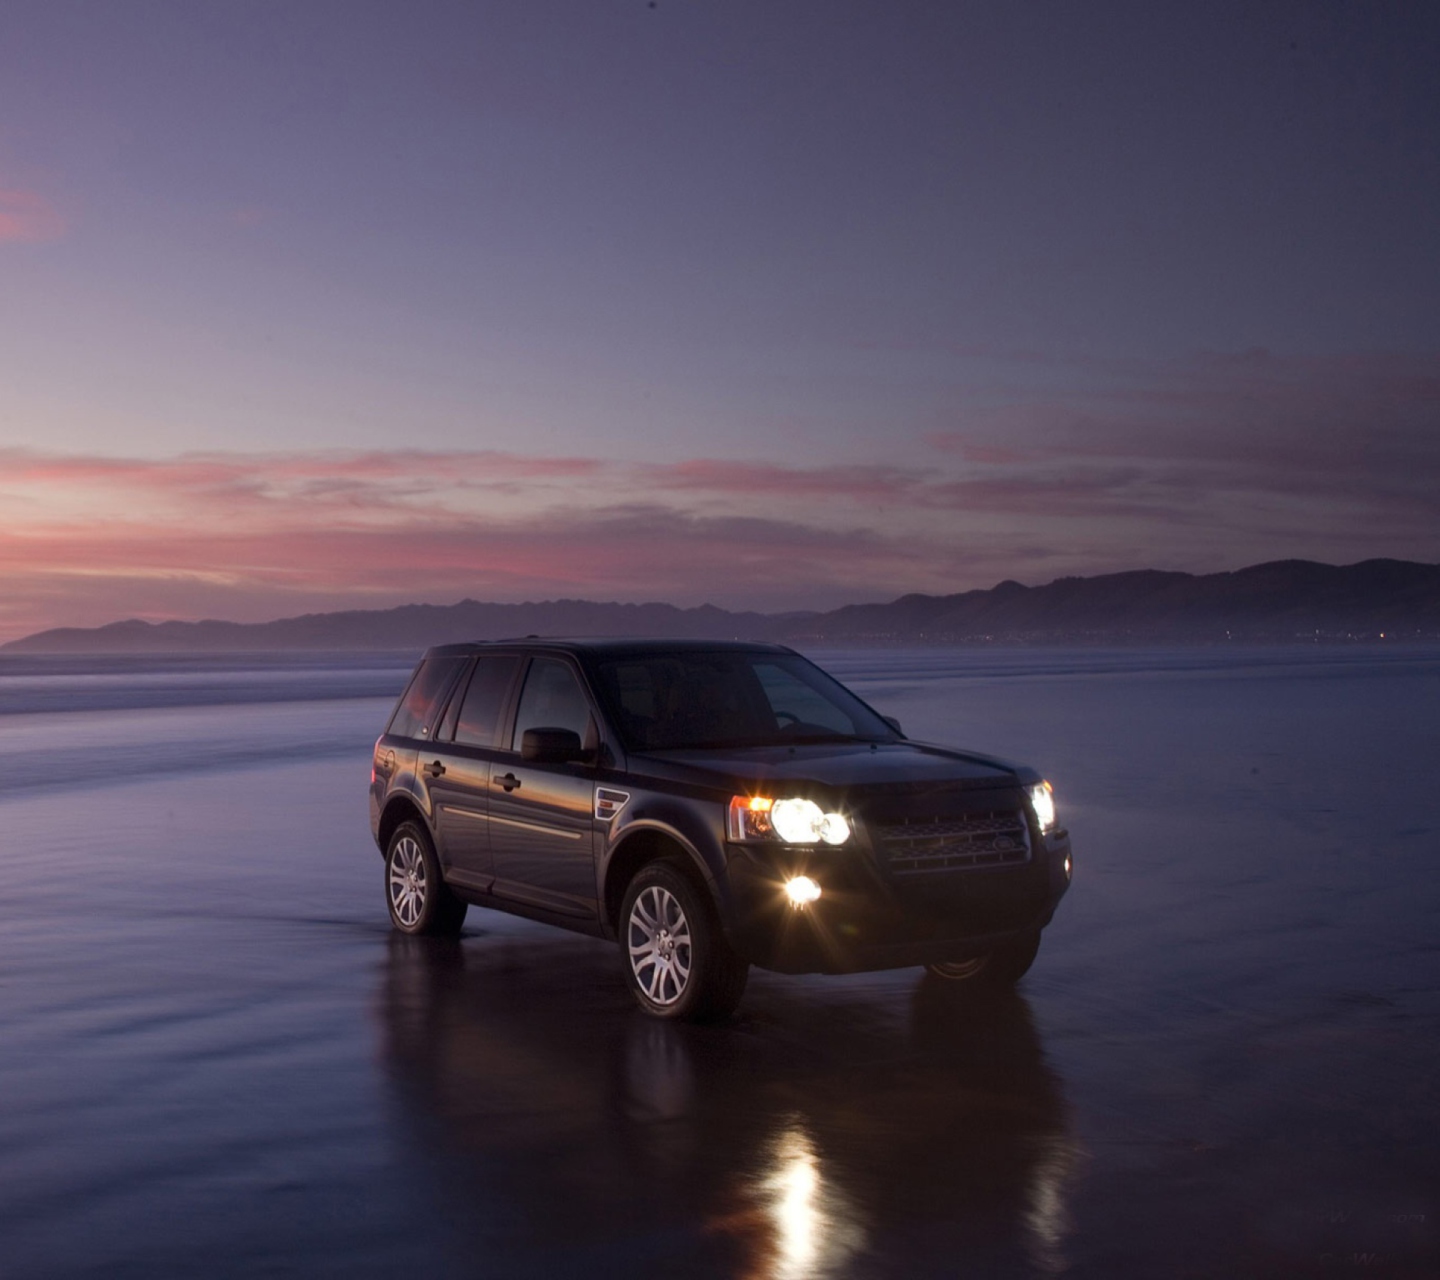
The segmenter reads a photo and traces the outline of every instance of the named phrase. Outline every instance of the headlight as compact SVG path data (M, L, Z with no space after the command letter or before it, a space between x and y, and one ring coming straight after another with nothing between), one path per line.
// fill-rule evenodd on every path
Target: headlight
M1056 827L1056 811L1051 783L1046 781L1028 788L1028 794L1042 834L1048 833Z
M812 800L801 798L770 799L765 797L735 796L730 803L726 832L732 842L775 839L792 844L843 844L850 836L850 825L841 813L826 813Z

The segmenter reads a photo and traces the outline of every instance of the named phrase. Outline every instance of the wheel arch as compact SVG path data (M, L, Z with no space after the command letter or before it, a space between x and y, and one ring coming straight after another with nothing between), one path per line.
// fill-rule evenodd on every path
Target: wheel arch
M713 903L718 902L714 878L698 849L673 827L654 822L638 822L630 825L608 855L605 868L602 900L603 924L612 934L617 931L619 914L629 883L645 865L668 858L677 863Z
M411 796L405 793L398 793L388 800L381 814L377 831L377 840L382 856L387 852L390 839L396 829L403 823L409 820L416 820L428 833L429 827L420 808Z

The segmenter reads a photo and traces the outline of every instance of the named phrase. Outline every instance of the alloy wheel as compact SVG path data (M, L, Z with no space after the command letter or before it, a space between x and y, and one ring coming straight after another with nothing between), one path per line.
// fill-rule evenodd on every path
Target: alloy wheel
M406 836L397 842L391 853L388 880L391 905L394 916L404 929L412 929L417 925L425 908L427 885L425 862L421 848L416 839Z
M627 924L628 959L640 989L657 1006L668 1007L679 1001L686 991L692 973L692 947L690 926L678 899L663 886L651 885L642 891L632 906Z

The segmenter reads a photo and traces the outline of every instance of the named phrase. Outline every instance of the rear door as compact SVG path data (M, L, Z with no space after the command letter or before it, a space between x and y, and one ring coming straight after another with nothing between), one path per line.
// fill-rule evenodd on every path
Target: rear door
M489 832L494 864L494 893L515 901L578 918L594 919L598 914L594 852L594 764L587 762L544 764L522 761L519 750L526 728L572 729L592 751L598 741L597 722L575 667L561 657L537 656L530 661L504 752L497 753L490 774Z
M470 659L466 654L441 654L425 658L418 666L392 714L385 732L377 743L375 779L372 783L372 798L375 804L383 804L397 776L403 779L412 775L420 750L429 749L433 730L452 688Z
M497 755L498 738L521 661L520 655L480 654L468 674L468 681L455 693L429 747L422 750L418 773L429 794L439 856L446 879L466 887L487 892L494 878L488 835L489 780L492 765Z

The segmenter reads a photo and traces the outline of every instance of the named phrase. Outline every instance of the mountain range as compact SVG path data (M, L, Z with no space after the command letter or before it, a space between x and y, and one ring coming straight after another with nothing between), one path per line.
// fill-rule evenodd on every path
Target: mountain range
M630 604L570 600L505 605L467 600L448 606L414 604L383 610L311 614L263 623L122 621L96 628L51 629L0 646L0 651L15 653L251 652L265 650L417 650L438 643L532 635L589 635L770 640L808 645L1248 643L1440 638L1440 565L1378 559L1341 567L1297 560L1270 562L1235 571L1203 575L1147 570L1061 579L1033 588L1008 580L988 589L939 596L912 594L884 603L845 606L834 611L769 614L727 611L708 605L688 609L660 603Z

